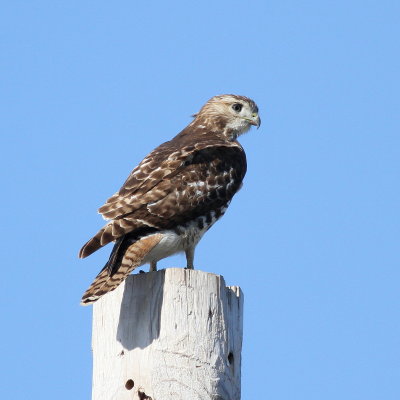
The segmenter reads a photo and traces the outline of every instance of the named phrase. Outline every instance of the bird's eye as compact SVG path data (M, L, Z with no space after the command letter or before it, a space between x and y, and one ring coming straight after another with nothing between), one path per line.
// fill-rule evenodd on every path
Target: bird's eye
M241 105L243 104L237 103L236 103L232 105L232 109L236 112L240 112L241 111L243 106Z

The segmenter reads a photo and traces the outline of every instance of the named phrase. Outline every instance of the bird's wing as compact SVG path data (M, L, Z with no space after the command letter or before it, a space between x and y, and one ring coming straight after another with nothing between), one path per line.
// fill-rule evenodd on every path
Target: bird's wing
M195 152L190 162L177 174L170 178L168 186L172 188L167 195L159 198L151 203L147 204L147 208L150 218L160 218L159 224L164 228L170 228L180 224L188 222L200 216L204 216L209 212L222 207L228 203L240 187L246 170L246 161L244 153L241 148L229 146L211 146Z
M246 159L242 148L236 143L221 143L217 141L181 147L180 149L163 155L161 151L154 151L132 172L123 186L118 193L111 197L99 211L104 217L113 219L91 239L85 245L81 250L80 257L85 257L106 244L134 230L147 228L155 230L169 229L203 215L211 210L219 208L229 202L240 186L246 170Z
M173 150L168 141L154 150L132 171L120 190L107 200L106 202L98 211L106 220L124 217L125 215L133 212L145 204L165 195L165 190L169 190L166 184L159 184L163 181L168 182L169 178L179 172L193 149L189 147ZM156 185L159 188L155 189Z

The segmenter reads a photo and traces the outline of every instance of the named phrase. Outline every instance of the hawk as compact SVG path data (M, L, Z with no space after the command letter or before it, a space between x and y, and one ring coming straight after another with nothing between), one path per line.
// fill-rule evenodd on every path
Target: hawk
M237 140L240 135L248 131L252 125L259 127L261 122L255 102L247 97L235 95L219 95L210 99L194 117L192 122L171 140L162 144L150 153L130 174L120 190L106 201L98 212L109 222L81 248L79 257L84 258L111 242L115 243L108 261L82 297L81 304L86 305L94 302L106 293L115 289L137 267L149 263L151 271L155 271L159 260L179 252L186 252L187 269L193 269L194 251L197 244L205 232L224 214L234 195L240 188L247 169L245 152Z

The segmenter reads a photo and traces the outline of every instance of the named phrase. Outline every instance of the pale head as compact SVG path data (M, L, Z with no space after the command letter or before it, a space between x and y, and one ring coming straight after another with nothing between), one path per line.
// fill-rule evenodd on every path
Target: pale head
M258 108L254 101L244 96L228 94L215 96L208 101L195 116L195 123L204 124L209 129L223 131L232 141L240 135L248 131L252 125L259 127L261 122L258 112Z

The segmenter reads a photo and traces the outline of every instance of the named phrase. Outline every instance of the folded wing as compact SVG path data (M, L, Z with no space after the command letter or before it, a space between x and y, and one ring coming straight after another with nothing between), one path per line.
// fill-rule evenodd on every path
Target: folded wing
M160 146L147 156L132 172L120 190L108 200L99 210L103 217L111 221L82 247L79 256L83 259L103 246L137 229L146 229L155 230L172 229L178 225L186 223L214 209L218 209L228 203L239 188L246 171L246 160L242 147L236 142L227 143L216 140L204 142L199 141L196 145L180 146L177 151L172 141Z

